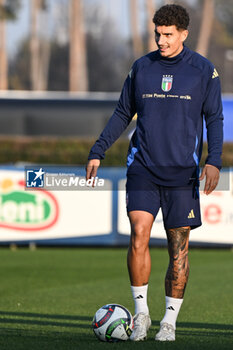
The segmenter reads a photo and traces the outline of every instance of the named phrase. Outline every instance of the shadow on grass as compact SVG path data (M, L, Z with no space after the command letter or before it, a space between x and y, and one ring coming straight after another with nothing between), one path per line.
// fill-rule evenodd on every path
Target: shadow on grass
M72 329L72 331L68 330L69 329L60 328L53 330L49 327L50 328L31 327L25 329L25 325L19 324L17 326L11 325L0 327L0 349L9 350L26 350L30 349L37 350L65 350L63 349L75 350L80 349L80 344L85 344L83 350L94 349L96 350L96 346L97 340L91 332L85 332L82 328L81 333L77 326L77 330Z
M48 314L0 311L0 349L15 350L23 350L27 349L40 350L47 349L65 350L63 349L75 350L79 349L86 350L101 350L108 346L109 350L109 344L100 342L94 337L91 325L92 318L88 316ZM233 326L225 324L215 324L188 322L181 322L177 324L177 341L173 344L157 344L156 348L166 349L183 350L209 349L220 350L231 349L230 345L233 340ZM152 323L153 328L149 331L147 343L141 344L136 344L133 342L125 342L120 344L120 348L125 350L133 348L142 349L153 350L155 349L154 333L159 329L159 321L155 320ZM116 349L119 344L111 344L111 349Z
M187 336L185 335L194 336L210 337L221 336L232 337L233 339L233 325L229 324L215 324L191 322L177 322L177 326L176 335L180 335ZM152 325L157 327L159 330L160 322L156 321L152 321Z
M91 317L87 316L62 315L52 314L44 314L36 313L20 312L16 312L0 311L0 317L9 316L13 316L20 317L18 316L33 318L31 317L40 318L49 318L71 320L76 320L91 321L92 319Z
M177 322L177 327L186 328L192 328L203 329L224 330L232 330L233 332L233 325L227 324L211 324L205 323L187 322Z
M26 325L24 324L32 325L51 326L83 328L90 328L91 326L92 318L88 316L70 315L44 314L37 313L0 311L0 324L19 324ZM227 324L214 324L191 322L177 322L177 329L180 334L186 332L183 330L178 330L183 328L187 329L208 331L205 333L209 334L212 329L215 335L218 330L222 335L224 330L227 331L227 335L233 335L233 325ZM159 321L155 320L151 324L156 327L159 327Z
M59 350L68 349L77 349L80 342L89 344L89 348L95 349L96 338L94 336L91 325L92 318L88 316L58 315L59 314L46 314L23 312L18 312L0 311L0 349L13 350L17 350L34 349L32 350L53 349Z
M67 328L73 327L78 328L90 328L91 324L92 318L87 316L76 316L64 315L44 314L34 313L12 312L8 312L0 311L0 324L19 324L26 325L24 324L33 325L50 326L69 327Z
M214 324L191 322L177 322L177 328L191 328L204 329L227 330L232 330L233 332L233 325L229 324ZM161 322L157 321L152 321L152 325L155 326L159 326Z

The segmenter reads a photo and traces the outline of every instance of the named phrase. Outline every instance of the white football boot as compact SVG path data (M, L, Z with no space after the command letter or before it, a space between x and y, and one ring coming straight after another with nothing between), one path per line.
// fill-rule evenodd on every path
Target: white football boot
M147 332L149 329L151 325L151 321L150 316L144 313L139 313L134 316L134 328L132 333L130 337L130 340L134 341L138 341L145 340L147 336Z
M161 323L160 327L160 331L156 334L155 339L155 340L160 341L175 341L175 331L174 327L170 324L166 323Z

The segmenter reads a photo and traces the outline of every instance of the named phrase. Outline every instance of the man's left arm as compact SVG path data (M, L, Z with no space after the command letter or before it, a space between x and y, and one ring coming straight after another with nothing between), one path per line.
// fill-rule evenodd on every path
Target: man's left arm
M222 165L221 160L222 149L223 143L223 117L222 110L221 89L219 77L215 68L208 83L206 97L203 106L203 112L205 117L207 132L208 151L208 155L201 175L200 180L206 179L204 190L204 193L208 195L215 189L218 183L219 179L219 173Z

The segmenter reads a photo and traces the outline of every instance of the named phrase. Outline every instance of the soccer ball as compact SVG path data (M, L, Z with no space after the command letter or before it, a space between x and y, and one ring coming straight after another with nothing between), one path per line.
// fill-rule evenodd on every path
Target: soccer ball
M124 307L120 305L116 304L107 304L99 309L94 316L92 324L94 333L99 340L104 341L111 342L115 342L121 340L128 340L132 332L134 325L133 318L130 312Z

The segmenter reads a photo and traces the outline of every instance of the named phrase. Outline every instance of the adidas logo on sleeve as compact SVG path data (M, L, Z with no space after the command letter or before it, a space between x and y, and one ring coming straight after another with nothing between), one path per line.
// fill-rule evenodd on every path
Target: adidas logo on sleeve
M218 77L219 75L216 69L215 68L212 75L212 79L214 79Z

